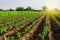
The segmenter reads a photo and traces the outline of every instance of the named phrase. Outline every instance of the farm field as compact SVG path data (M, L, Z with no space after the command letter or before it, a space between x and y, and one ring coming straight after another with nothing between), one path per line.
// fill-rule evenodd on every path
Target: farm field
M52 11L54 12L46 11L0 11L0 40L60 40L60 12L57 11L57 12Z

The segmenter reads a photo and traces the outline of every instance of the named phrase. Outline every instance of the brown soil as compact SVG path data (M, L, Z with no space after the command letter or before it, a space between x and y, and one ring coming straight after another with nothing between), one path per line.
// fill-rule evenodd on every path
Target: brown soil
M44 19L37 29L33 35L30 39L31 40L42 40L42 36L41 38L42 35L41 32L42 34L45 24L45 19Z
M37 18L32 20L28 22L23 25L16 28L13 28L12 30L5 33L0 36L0 40L1 40L9 35L11 35L15 33L20 30L21 30L31 23L35 20L41 17L37 17Z
M59 17L54 15L56 19L60 22L60 18Z
M34 33L38 31L37 30L40 26L42 22L45 18L45 16L42 16L40 21L34 25L34 27L29 31L20 38L17 40L29 40L33 39L30 37L34 36ZM31 39L30 39L30 38L31 38Z
M48 15L48 21L49 19L48 24L48 29L49 27L48 32L48 36L49 40L54 40L54 38L52 36L51 25L50 19L50 15Z
M50 19L51 25L52 36L54 39L55 40L60 40L60 26L58 26L58 25L52 18Z

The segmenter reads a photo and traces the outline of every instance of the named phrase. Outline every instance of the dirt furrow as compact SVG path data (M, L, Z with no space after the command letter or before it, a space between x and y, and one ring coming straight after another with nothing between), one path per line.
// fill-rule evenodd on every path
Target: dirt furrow
M11 35L19 31L20 30L21 30L31 23L41 17L37 17L37 18L30 21L24 24L23 25L16 28L14 28L10 31L9 31L4 34L0 36L0 40L2 40L9 35Z
M40 24L41 26L41 24L44 19L46 15L42 15L44 16L41 16L41 18L39 22L34 25L32 29L25 34L20 38L17 40L30 40L30 39L33 35L39 26Z
M60 18L56 16L55 17L60 23Z
M42 33L44 29L45 23L45 18L38 27L34 34L33 35L30 39L31 40L42 40Z
M50 25L51 32L50 33L52 32L51 37L52 35L53 40L60 40L60 28L57 23L56 23L52 17L50 17L50 23L51 27Z
M48 14L48 26L49 24L48 28L49 26L48 35L49 40L54 40L54 38L52 36L51 24L50 20L50 16Z

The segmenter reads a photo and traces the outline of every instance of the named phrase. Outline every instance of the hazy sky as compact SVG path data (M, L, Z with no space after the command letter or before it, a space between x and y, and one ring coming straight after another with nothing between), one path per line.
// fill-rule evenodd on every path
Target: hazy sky
M47 8L52 8L56 7L56 8L60 9L60 0L0 0L0 8L3 9L7 9L11 8L15 9L16 7L21 6L25 8L28 6L30 6L34 9L41 9L43 5L44 6L45 5L49 7Z

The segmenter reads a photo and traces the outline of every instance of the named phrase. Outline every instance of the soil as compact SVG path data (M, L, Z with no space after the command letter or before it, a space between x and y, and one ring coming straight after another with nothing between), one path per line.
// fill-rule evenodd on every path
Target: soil
M51 17L50 22L51 20L51 26L52 36L54 39L55 40L60 40L60 26L58 26L58 25Z
M40 29L43 27L40 28L41 25L45 26L41 23L43 23L45 18L46 18L46 14L45 16L42 16L38 23L35 24L30 31L29 31L20 38L17 40L35 40L36 36L35 38L33 37L35 33L37 33L37 29L41 28ZM38 33L40 31L39 29ZM43 30L43 29L42 28L42 30ZM37 35L38 34L36 34L36 35ZM32 39L33 38L35 39Z
M41 24L40 26L39 24L39 26L32 37L31 36L30 40L42 40L42 34L44 27L46 24L45 23L45 19L44 19ZM45 40L48 40L48 35L47 37L48 33L45 38Z
M60 22L60 18L54 15L56 19Z
M23 25L16 28L14 28L11 30L1 35L0 36L1 40L2 39L8 36L9 35L11 35L19 31L20 30L21 30L31 23L41 17L37 17L36 19L32 19L32 20L28 22Z

